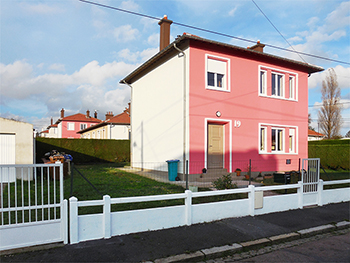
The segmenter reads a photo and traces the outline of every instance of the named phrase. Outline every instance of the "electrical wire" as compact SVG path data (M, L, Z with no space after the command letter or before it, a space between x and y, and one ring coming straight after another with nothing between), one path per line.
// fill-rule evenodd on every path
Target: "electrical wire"
M289 42L282 34L272 22L262 10L256 3L254 0L251 1L255 4L255 5L265 17L268 21L280 35L293 50L298 54L302 61L305 61L303 62L307 63L303 58L294 48Z
M228 34L222 33L215 31L202 28L181 23L173 21L173 24L184 27L204 32L239 40L256 44L256 41L251 40L234 36ZM299 55L303 55L319 59L350 65L350 63L348 62L332 59L320 56L297 51L284 48L269 44L265 44L265 46L276 49L289 52L295 53ZM139 16L147 18L156 20L160 20L160 18L131 11L102 4L89 1L85 0L78 0L78 1L98 6L110 9Z

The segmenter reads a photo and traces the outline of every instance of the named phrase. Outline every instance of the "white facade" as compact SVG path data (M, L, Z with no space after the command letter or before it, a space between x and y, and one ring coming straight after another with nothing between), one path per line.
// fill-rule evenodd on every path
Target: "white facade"
M108 125L109 134L107 134L111 137L109 139L123 140L127 140L130 139L130 125L115 125L109 124L111 125Z
M16 121L3 118L0 118L0 127L1 145L1 149L0 164L33 164L33 126L32 124ZM6 155L16 156L10 161ZM7 146L4 145L8 142Z
M164 163L168 160L177 159L182 163L184 147L184 97L188 98L188 94L184 95L184 59L186 59L186 64L188 64L188 49L185 50L186 55L180 57L176 54L170 59L165 62L134 82L132 86L131 119L132 130L131 137L131 161L133 167L154 168L154 163ZM188 81L188 65L186 67L186 81ZM181 163L179 166L179 172L183 172ZM159 76L167 76L167 78L159 78ZM188 134L188 124L185 132ZM188 116L188 109L185 115ZM186 104L188 108L188 99Z

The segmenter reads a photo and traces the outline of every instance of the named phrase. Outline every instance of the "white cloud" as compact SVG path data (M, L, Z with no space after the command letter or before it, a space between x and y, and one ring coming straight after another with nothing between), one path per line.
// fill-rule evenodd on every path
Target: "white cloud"
M117 41L126 42L133 40L135 40L137 36L139 33L138 29L134 28L133 29L131 25L125 25L118 27L113 30L113 35Z
M120 58L133 62L140 61L138 62L143 62L147 60L153 56L158 52L158 47L156 48L152 48L146 49L140 52L139 51L135 52L132 52L128 49L124 49L120 51L117 53Z
M52 70L64 72L65 70L65 66L63 64L55 63L51 65L50 64L49 69Z
M237 11L237 8L239 7L234 7L236 8L231 9L228 14L230 15L228 16L234 16L236 11Z
M159 33L155 33L155 34L150 35L147 40L148 44L152 45L153 46L158 46L159 44L160 35Z
M338 86L342 89L350 89L350 67L346 68L340 65L339 65L334 68L334 69L337 76ZM317 87L321 87L323 79L324 81L325 79L328 74L328 70L326 68L324 71L316 74L312 74L310 78L309 79L309 88L312 89Z
M123 1L120 6L120 8L125 9L131 11L139 11L140 7L140 6L133 1L131 0L127 1Z
M23 3L22 2L21 7L26 10L27 13L36 14L50 14L57 13L62 11L59 7L55 6L50 6L46 4L33 4Z

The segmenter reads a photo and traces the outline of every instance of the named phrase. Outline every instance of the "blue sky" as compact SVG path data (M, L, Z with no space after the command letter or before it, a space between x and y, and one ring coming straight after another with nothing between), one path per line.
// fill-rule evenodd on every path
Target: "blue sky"
M62 108L66 109L66 116L80 112L98 110L98 118L103 119L107 111L112 111L115 115L121 113L130 100L130 89L125 85L120 85L119 81L139 65L158 52L159 36L158 21L92 5L75 0L0 0L0 116L32 123L39 131L49 125L51 116L56 122ZM312 75L309 79L309 108L313 121L312 126L317 129L317 113L321 100L320 89L328 68L334 68L337 74L342 96L343 109L342 114L344 120L341 132L343 136L350 128L350 1L326 0L255 0L255 2L294 48L298 51L347 62L347 64L302 56L306 62L323 67L326 71ZM285 48L291 48L257 8L251 0L168 0L117 1L113 0L90 0L98 3L162 18L165 14L173 21L247 39ZM173 24L171 30L171 42L178 35L187 32L206 38L245 47L253 44L233 39L178 26ZM293 53L265 47L265 52L298 60L301 58Z

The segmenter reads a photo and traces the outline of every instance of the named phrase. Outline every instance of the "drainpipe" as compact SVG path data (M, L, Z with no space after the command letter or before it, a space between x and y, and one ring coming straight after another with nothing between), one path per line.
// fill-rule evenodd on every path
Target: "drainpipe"
M183 128L184 126L183 133L183 180L185 180L186 168L186 58L185 60L186 57L184 52L176 46L175 42L174 44L174 48L181 53L177 56L179 57L183 56L183 63L184 61L183 70Z
M133 93L132 86L124 80L123 79L123 83L130 87L131 91L130 104L129 111L130 109L129 117L130 115L130 166L133 167L132 162L132 153L133 155L132 148L133 150L132 145L132 135L133 137L132 128L132 101L133 101L132 99L133 95L132 95Z

